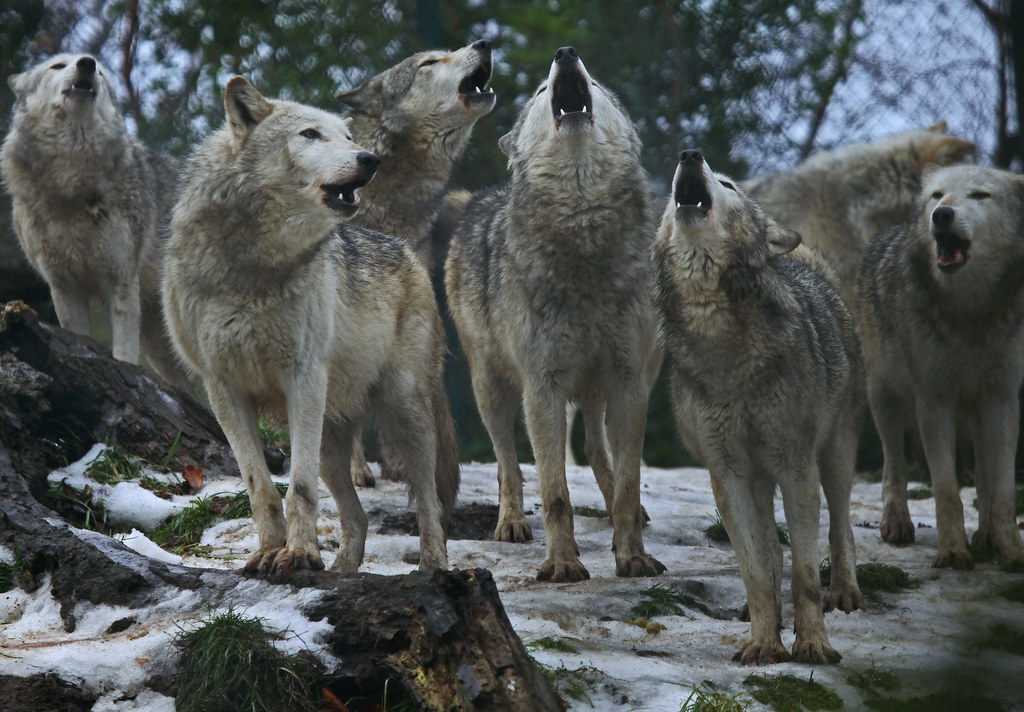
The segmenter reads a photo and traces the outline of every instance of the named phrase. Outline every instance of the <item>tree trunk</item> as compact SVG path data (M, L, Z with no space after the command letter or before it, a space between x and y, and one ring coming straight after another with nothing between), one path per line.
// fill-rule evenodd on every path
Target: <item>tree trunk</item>
M83 600L140 610L177 597L183 589L195 592L194 613L231 605L238 594L242 573L171 565L142 556L103 534L68 527L33 497L32 490L43 487L50 468L78 458L95 442L102 441L159 462L178 438L169 462L173 468L195 463L210 471L235 472L236 466L213 417L198 401L141 368L113 360L105 349L92 341L40 322L25 305L13 301L0 309L0 543L15 551L26 567L29 582L48 572L66 630L74 631L76 603ZM323 589L324 594L300 613L317 622L326 619L332 628L325 643L341 660L341 667L329 674L328 683L372 688L387 680L400 687L421 710L558 710L563 708L509 624L489 571L478 569L463 571L431 571L391 577L367 574L345 577L329 572L300 571L284 582L264 581L261 599L290 595L296 587Z

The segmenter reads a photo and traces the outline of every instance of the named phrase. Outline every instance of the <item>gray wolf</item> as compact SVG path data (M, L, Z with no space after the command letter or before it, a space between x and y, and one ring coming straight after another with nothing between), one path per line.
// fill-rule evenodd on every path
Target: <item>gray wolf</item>
M361 190L361 208L351 223L406 239L430 270L435 263L431 229L442 208L442 202L452 171L464 152L475 123L494 108L497 95L487 87L492 71L491 46L489 40L481 39L455 51L433 50L416 53L353 89L338 94L337 98L348 107L351 133L355 141L382 160L374 181Z
M491 44L483 38L455 51L432 50L416 53L351 90L339 93L336 97L347 106L353 140L382 159L373 181L361 190L361 207L350 223L406 239L430 272L437 263L433 225L456 208L445 194L452 171L463 154L476 121L493 109L497 95L487 88L492 72ZM373 486L373 477L365 459L361 436L353 445L352 473L358 486ZM381 442L382 472L387 479L399 479L401 465L395 462L389 443Z
M734 657L743 664L765 664L792 659L806 663L837 662L841 657L829 644L823 622L817 546L820 480L829 508L832 578L825 608L851 611L864 605L855 577L855 549L848 508L863 395L862 364L852 318L829 278L816 269L813 261L788 256L800 243L800 234L778 225L730 179L711 170L697 149L682 151L673 182L673 192L663 216L654 246L655 294L669 369L673 412L684 441L709 467L716 503L735 549L748 598L752 636ZM776 534L772 499L777 485L781 490L791 541L796 640L790 657L780 639L782 551Z
M447 566L444 522L453 505L458 484L458 457L441 376L444 344L441 323L427 272L401 239L338 223L358 212L357 191L373 177L379 159L352 142L347 121L335 114L291 102L266 99L244 78L234 77L225 88L226 124L197 146L187 163L165 255L163 294L169 330L185 362L201 377L212 407L236 457L251 499L260 545L245 567L261 573L286 574L295 568L323 568L316 537L317 475L323 479L339 508L343 541L331 570L351 574L362 560L367 523L349 472L351 442L358 426L370 415L399 448L418 507L422 569ZM292 458L286 525L280 497L268 474L256 422L259 414L289 422Z
M974 143L946 134L947 124L943 121L925 129L901 133L876 142L855 144L815 154L793 169L742 182L741 187L765 208L775 221L800 233L805 244L815 249L824 256L838 277L848 306L855 303L858 270L868 242L881 229L903 223L909 215L920 188L923 167L929 163L947 165L964 162L975 150Z
M907 482L903 443L905 429L917 423L935 494L939 541L934 567L972 568L955 471L955 451L958 427L964 427L973 444L980 521L972 543L995 552L1004 569L1024 571L1024 549L1014 516L1014 465L1019 419L1018 395L1024 373L1024 177L991 168L973 166L939 167L926 168L923 187L909 221L881 233L868 246L860 276L858 318L867 367L869 404L882 441L884 457L882 539L895 545L914 541L914 528L907 506Z
M513 445L513 427L522 401L541 488L547 555L537 575L540 580L573 581L589 578L573 538L573 516L565 474L566 403L579 402L587 430L586 449L614 525L613 548L618 576L655 576L665 567L643 550L639 493L640 461L647 402L647 363L655 345L649 248L653 235L648 178L641 166L639 133L616 98L589 75L573 47L562 47L556 53L548 75L499 144L509 158L510 181L474 195L452 237L445 274L449 307L469 364L476 402L496 452L499 470L500 507L495 539L521 542L533 537L523 511L522 476Z
M164 331L159 296L160 244L175 193L176 165L169 157L153 152L129 134L115 100L109 71L89 55L63 54L7 79L16 96L12 127L3 145L0 161L4 182L13 199L14 228L28 260L48 283L60 325L77 333L89 335L91 302L109 306L114 357L138 364L141 346L155 368L170 381L184 386L188 383Z

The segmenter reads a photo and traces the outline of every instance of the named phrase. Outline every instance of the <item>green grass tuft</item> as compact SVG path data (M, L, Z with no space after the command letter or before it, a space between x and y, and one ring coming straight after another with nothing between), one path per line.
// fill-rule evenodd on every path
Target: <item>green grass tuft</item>
M122 481L133 480L139 477L143 465L147 464L144 459L131 457L117 445L106 448L87 468L84 474L99 483L111 485Z
M175 709L179 712L209 712L230 710L316 712L321 706L322 673L314 657L310 653L286 654L277 649L270 641L281 638L281 634L268 631L260 618L247 618L229 609L226 613L215 614L199 628L179 635L174 643L180 653L180 658Z
M778 712L801 712L805 709L813 712L819 710L837 710L843 707L842 701L835 691L819 683L813 682L813 672L809 679L805 680L786 674L770 677L756 674L748 676L744 681L744 685L757 688L750 693L757 701L769 706Z
M247 492L243 491L230 495L220 495L198 498L192 501L192 505L170 518L153 533L152 539L163 548L176 553L199 553L202 549L195 549L200 541L203 531L215 521L251 517L251 503ZM283 497L287 491L287 485L283 483L275 483L278 491Z
M712 522L705 530L705 534L710 540L722 543L729 543L730 539L718 510L712 515L708 515ZM790 539L788 531L785 527L776 524L777 535L780 543L786 546L790 546Z
M579 650L571 644L571 638L546 636L527 643L527 647L549 650L571 654L579 654Z
M595 507L585 506L578 506L573 508L575 514L579 516L595 518L608 518L608 513L606 510Z
M18 573L16 565L8 562L0 561L0 593L6 593L14 588Z
M1017 656L1024 656L1024 633L1018 630L1013 629L1004 624L1000 623L990 626L986 634L978 639L975 645L979 648L1001 650Z
M933 498L933 493L931 489L925 486L920 486L908 490L907 497L911 500L918 500Z
M109 535L128 530L123 527L113 527L109 522L109 514L102 502L93 500L93 491L90 485L79 491L63 480L59 483L51 483L49 488L41 497L42 502L76 527L99 532Z
M290 435L286 428L271 425L261 421L258 426L260 435L266 446L272 448L280 450L283 454L287 454L286 450L290 444Z
M997 593L1002 597L1008 600L1019 603L1024 603L1024 580L1017 582L1003 588Z
M687 597L675 587L661 584L656 584L639 592L646 598L632 606L631 611L632 615L648 619L660 615L684 615L685 612L681 604L687 603Z
M984 696L976 691L958 690L949 689L938 693L909 699L885 698L868 699L863 702L866 707L881 712L963 712L968 710L972 712L1010 712L1005 706Z
M920 586L920 582L898 567L877 562L868 562L856 565L856 577L858 585L865 596L873 596L880 592L895 593L910 589L915 589ZM830 558L825 558L821 563L819 570L820 583L822 587L826 587L830 584L831 572Z
M549 682L552 688L558 695L580 701L584 701L593 708L593 702L589 693L595 689L597 682L597 676L601 674L599 670L591 666L586 666L570 669L560 664L558 668L551 669L538 664L540 669Z
M749 706L749 701L741 700L739 695L729 696L722 692L705 688L703 684L699 686L694 685L690 694L683 703L679 712L743 712Z
M853 673L847 677L847 682L852 686L866 693L893 692L901 686L901 681L896 675L890 672L877 670L873 667L861 673Z

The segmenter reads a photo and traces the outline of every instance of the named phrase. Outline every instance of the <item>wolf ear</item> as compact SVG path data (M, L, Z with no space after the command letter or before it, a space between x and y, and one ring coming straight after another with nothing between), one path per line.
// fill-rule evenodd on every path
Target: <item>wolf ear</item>
M337 94L336 98L356 112L374 116L380 116L383 110L383 82L379 75L362 85L351 90Z
M240 76L235 76L228 83L225 90L225 106L226 114L235 138L240 142L246 138L255 126L268 117L274 110L273 104L261 95L249 81Z
M952 136L944 136L935 139L934 145L925 147L921 155L922 162L936 163L942 166L964 162L976 152L976 145L972 142Z
M498 145L503 154L510 157L514 147L512 136L512 131L499 138Z
M943 119L925 129L926 131L943 134L947 133L948 127L947 121Z
M798 232L781 226L774 222L770 222L768 228L768 237L769 249L771 257L778 257L789 253L802 243L802 237Z
M22 73L9 75L7 81L8 85L15 95L16 99L20 100L22 96L22 91L21 89L24 82L24 74Z
M928 162L923 166L922 171L922 180L926 179L934 173L942 168L942 166L936 163L932 162Z

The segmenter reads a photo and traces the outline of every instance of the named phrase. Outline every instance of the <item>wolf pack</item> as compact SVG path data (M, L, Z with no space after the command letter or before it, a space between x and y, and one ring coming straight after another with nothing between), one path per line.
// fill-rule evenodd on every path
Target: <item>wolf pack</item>
M586 425L585 453L614 526L611 545L618 577L656 577L666 568L644 548L641 461L649 391L664 363L676 425L686 447L703 461L746 588L751 635L733 659L756 666L785 660L835 664L842 656L828 643L823 612L863 608L849 508L863 407L868 403L884 449L882 538L895 546L913 542L915 530L907 505L907 446L918 442L933 483L939 529L935 567L973 568L972 550L991 550L1006 571L1024 571L1024 548L1014 514L1014 468L1024 363L1024 176L968 162L976 145L947 133L946 123L817 154L787 171L739 182L713 170L698 147L680 152L667 197L655 205L637 130L619 99L590 74L574 48L562 46L499 148L508 158L508 180L471 193L448 186L476 122L494 109L491 44L481 39L458 50L420 52L338 96L339 112L266 97L240 75L224 87L224 122L180 164L149 149L126 130L108 70L89 55L59 55L7 80L17 99L0 158L18 238L30 262L48 282L61 326L88 335L93 306L109 309L114 357L134 363L142 357L169 383L204 395L225 433L249 493L260 546L244 566L252 574L275 577L324 566L317 540L318 478L338 505L343 542L329 569L351 575L361 565L368 525L356 488L374 483L362 448L363 429L372 424L383 456L382 476L405 480L417 505L421 569L447 568L446 531L459 487L459 456L444 383L445 333L431 276L443 272L446 301L469 365L475 399L496 454L499 491L497 541L530 541L513 432L521 412L533 451L541 494L546 555L536 574L541 581L572 582L590 578L576 546L566 469L567 409L578 408ZM290 484L283 502L269 475L259 432L260 419L287 422L291 439ZM790 533L795 643L788 651L781 640L783 552L776 533L773 499L778 488ZM972 442L979 525L969 546L957 478L957 443ZM823 492L829 517L831 580L823 596L818 571L818 526Z

